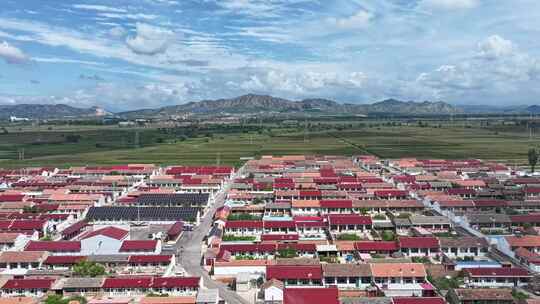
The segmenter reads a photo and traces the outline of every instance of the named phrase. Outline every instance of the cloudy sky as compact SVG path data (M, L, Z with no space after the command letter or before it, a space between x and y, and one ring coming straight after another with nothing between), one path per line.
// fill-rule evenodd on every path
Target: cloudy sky
M3 0L0 15L0 104L29 103L65 103L82 106L99 105L113 111L175 104L209 98L230 97L248 93L261 93L294 99L322 97L344 102L366 103L388 98L411 100L442 100L457 104L515 105L540 103L540 0L310 0L37 0Z

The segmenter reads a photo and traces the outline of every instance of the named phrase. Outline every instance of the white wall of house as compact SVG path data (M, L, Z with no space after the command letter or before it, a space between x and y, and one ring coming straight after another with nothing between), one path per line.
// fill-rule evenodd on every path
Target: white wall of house
M441 248L441 252L443 253L450 258L454 258L461 257L459 258L470 257L485 257L487 252L487 248L485 248L485 251L482 251L481 248L477 248L477 252L474 252L473 248Z
M118 254L120 248L122 244L122 241L116 239L101 235L97 235L95 236L81 240L81 255L99 255L114 254Z
M428 256L433 257L435 256L440 253L437 251L431 251L431 249L424 249L406 248L402 248L401 251L405 256L412 257L421 257Z
M273 303L271 302L273 301L283 301L283 290L275 286L268 287L270 288L265 289L264 296L265 302Z
M328 287L331 286L336 286L339 288L357 288L364 289L370 286L371 286L371 277L369 278L369 282L362 282L362 278L360 277L347 277L343 278L329 277L324 277L323 280L323 284Z
M219 266L214 266L214 275L219 276L235 276L241 273L261 274L265 274L266 272L266 266L221 266L217 265Z
M465 278L465 284L470 287L491 288L512 288L516 286L521 287L525 286L529 283L516 279L516 284L513 278L495 278L487 277L485 278Z
M0 295L3 297L18 297L22 296L29 297L40 297L45 296L46 292L45 290L37 289L13 289L11 290L2 290L0 291Z
M421 297L423 292L423 288L418 284L388 284L386 289L382 289L379 284L377 284L382 290L386 297Z

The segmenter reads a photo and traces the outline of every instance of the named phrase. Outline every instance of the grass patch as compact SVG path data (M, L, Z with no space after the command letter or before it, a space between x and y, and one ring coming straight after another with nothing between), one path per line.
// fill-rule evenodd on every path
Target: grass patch
M225 235L222 237L222 241L255 241L256 239L256 237L252 236L239 236L229 235Z
M337 236L338 241L339 240L350 241L356 241L360 240L360 237L358 235L350 233L344 233L346 234L341 234Z

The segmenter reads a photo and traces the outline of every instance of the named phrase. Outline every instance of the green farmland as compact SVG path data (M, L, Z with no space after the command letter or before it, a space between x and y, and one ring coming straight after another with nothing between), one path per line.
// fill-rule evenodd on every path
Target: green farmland
M126 163L193 164L217 164L239 165L241 157L255 157L263 155L306 154L348 155L369 153L385 158L411 157L426 158L446 158L453 159L476 158L505 161L514 164L526 164L528 147L535 146L540 142L540 137L529 134L518 128L488 128L477 126L456 126L446 125L434 127L422 127L415 125L387 125L373 126L346 124L348 125L324 125L305 131L301 128L282 128L275 125L262 125L257 128L223 131L215 129L188 136L164 132L157 129L144 129L130 130L111 127L100 129L91 128L87 129L36 130L13 131L0 135L0 167L15 167L32 165L41 166L56 166L114 164ZM18 160L19 154L24 149L24 160Z

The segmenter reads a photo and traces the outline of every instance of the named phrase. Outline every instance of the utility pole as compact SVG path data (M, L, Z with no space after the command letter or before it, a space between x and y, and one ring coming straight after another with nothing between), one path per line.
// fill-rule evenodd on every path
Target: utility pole
M308 140L307 136L308 136L307 120L307 118L305 119L304 130L304 142L305 144Z
M216 165L219 166L220 166L221 157L221 153L219 152L217 152L216 161Z
M140 136L139 131L135 131L135 133L134 144L135 148L139 148L140 144L139 146L140 140Z

